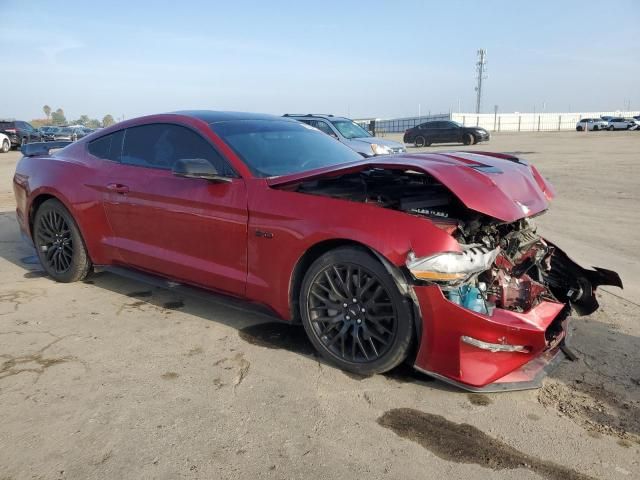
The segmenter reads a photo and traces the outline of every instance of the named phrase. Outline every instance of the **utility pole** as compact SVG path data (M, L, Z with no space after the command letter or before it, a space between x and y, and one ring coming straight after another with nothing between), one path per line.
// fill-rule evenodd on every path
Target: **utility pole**
M476 107L476 113L480 113L481 106L482 92L482 86L483 80L487 78L485 74L486 59L487 53L485 49L481 49L477 51L478 60L476 63L477 77L477 85L475 89L477 94Z

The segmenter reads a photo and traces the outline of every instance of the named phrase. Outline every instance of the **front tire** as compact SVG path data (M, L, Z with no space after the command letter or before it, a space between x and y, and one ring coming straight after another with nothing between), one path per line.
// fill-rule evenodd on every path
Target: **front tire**
M577 128L576 126L576 131L581 132L579 131L583 131L583 127L579 126Z
M92 265L79 229L72 216L62 203L55 199L50 199L43 203L36 212L33 225L33 237L39 259L47 274L58 282L69 283L84 279L88 274Z
M408 355L413 337L412 310L409 300L402 296L392 277L378 260L361 248L343 247L325 253L312 264L303 280L299 300L302 322L309 339L323 357L340 368L361 375L371 375L388 371L401 363Z
M463 138L463 141L464 145L472 145L476 143L476 140L473 134L469 133L466 133Z
M609 131L613 131L614 129L614 127L613 126L609 126L608 129Z
M421 148L426 146L426 140L424 136L419 136L415 138L414 144L416 148Z
M2 143L2 146L0 151L3 153L7 153L10 150L11 146L11 145L9 141L10 140L4 139Z

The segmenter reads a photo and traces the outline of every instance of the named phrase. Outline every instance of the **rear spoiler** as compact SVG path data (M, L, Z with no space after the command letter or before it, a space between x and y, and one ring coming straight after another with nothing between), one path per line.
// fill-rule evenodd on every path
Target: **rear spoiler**
M29 143L21 146L21 151L25 157L29 157L47 155L50 153L50 150L63 148L73 143L74 142L68 141L54 141L50 142L39 142Z

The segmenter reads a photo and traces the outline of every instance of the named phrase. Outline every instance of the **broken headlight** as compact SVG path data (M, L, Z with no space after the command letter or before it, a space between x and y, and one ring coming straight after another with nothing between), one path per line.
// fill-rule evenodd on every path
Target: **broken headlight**
M467 279L472 275L489 269L495 260L499 252L499 247L491 250L485 247L479 246L463 246L463 252L450 252L442 253L428 257L417 258L413 252L409 253L406 261L406 265L413 277L420 280L455 283Z

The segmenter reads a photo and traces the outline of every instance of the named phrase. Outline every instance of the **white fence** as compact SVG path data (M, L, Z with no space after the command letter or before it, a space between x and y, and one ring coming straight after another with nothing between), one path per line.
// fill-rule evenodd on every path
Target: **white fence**
M466 126L478 126L494 132L509 132L552 131L571 130L575 129L577 121L582 118L598 118L604 115L616 117L630 117L640 115L640 111L612 111L610 112L582 112L534 113L499 113L495 114L455 113L446 113L424 116L408 117L388 119L359 119L355 121L365 128L382 136L388 133L401 133L408 129L426 121L443 120L454 120Z
M640 111L617 111L615 112L583 112L577 113L573 112L555 113L508 113L486 114L464 113L452 113L450 118L466 126L478 126L490 131L501 132L534 131L551 131L574 130L577 122L582 118L598 118L604 115L619 117L630 117L640 115Z

